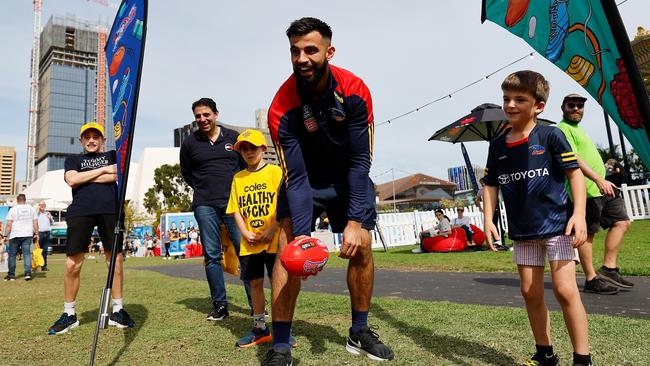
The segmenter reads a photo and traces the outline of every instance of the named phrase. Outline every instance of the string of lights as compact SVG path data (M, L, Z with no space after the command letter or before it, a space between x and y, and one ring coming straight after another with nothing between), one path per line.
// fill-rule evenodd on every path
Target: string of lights
M385 124L389 124L394 121L398 119L419 111L433 104L446 99L453 99L453 95L454 95L481 82L486 80L490 77L511 66L520 62L529 57L533 59L534 52L531 52L503 66L492 72L487 74L481 78L466 85L460 88L446 94L436 99L426 103L418 107L394 117L382 122L375 125L376 126L380 126Z
M456 90L446 94L438 98L406 112L382 122L374 125L377 126L381 126L385 124L389 124L394 121L398 119L419 111L433 104L446 99L453 99L453 95L462 91L482 81L487 80L491 76L527 58L528 57L533 58L534 52L531 52L527 54L494 71L486 75L482 78L472 82ZM617 7L625 3L630 0L624 0L616 4Z

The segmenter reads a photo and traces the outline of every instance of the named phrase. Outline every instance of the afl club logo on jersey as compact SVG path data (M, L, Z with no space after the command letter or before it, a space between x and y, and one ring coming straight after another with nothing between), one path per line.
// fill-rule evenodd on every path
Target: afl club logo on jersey
M534 156L541 155L545 153L545 149L543 146L539 145L533 145L529 147L529 150L532 156Z
M330 113L331 119L337 122L341 122L345 120L346 116L344 111L340 109L333 107L331 108L330 109Z
M303 105L302 108L304 125L307 131L310 132L314 132L319 129L318 128L318 124L309 105Z
M233 144L231 143L226 143L224 147L226 151L233 151L234 149Z

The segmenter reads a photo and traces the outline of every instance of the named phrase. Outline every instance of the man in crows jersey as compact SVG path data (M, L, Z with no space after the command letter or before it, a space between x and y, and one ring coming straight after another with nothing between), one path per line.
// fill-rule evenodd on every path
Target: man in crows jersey
M347 279L351 299L352 321L346 348L351 353L377 360L389 360L395 358L392 350L381 342L377 334L369 328L367 320L374 280L374 269L369 230L374 229L376 216L373 184L369 178L373 140L373 112L370 92L362 80L351 72L329 64L336 51L331 44L332 32L327 24L316 18L303 18L293 22L287 30L294 73L286 80L275 96L269 111L269 128L284 175L284 181L280 188L277 217L280 222L279 252L294 238L310 235L316 218L325 210L334 232L344 233L340 256L349 260ZM272 278L273 346L262 365L290 365L292 361L288 342L295 305L300 286L300 278L289 275L282 265L276 263Z

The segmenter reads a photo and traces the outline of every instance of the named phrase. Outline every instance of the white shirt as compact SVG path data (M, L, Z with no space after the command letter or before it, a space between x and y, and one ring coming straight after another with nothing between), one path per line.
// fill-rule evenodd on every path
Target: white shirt
M51 224L53 221L52 216L47 211L43 212L38 211L37 214L38 218L39 232L49 232L51 229Z
M37 220L36 212L33 207L25 204L20 204L11 208L6 216L6 220L12 220L11 230L9 234L9 239L21 237L32 237L34 233L34 227L33 220Z
M461 217L463 218L457 218L453 219L453 225L456 226L470 226L471 222L470 218L466 216Z

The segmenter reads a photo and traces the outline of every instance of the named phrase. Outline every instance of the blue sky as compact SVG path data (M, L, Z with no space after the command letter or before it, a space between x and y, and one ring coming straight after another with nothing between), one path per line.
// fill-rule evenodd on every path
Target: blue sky
M151 0L147 44L134 142L134 161L138 160L143 147L173 146L172 129L191 121L191 102L203 96L214 98L220 110L220 120L230 124L253 126L255 109L268 107L277 89L291 72L287 40L284 33L290 21L305 16L317 16L331 25L336 52L332 63L350 70L364 79L373 96L375 123L380 123L454 91L532 51L524 42L490 22L480 23L481 0L435 1L318 1L194 1ZM560 103L565 93L582 92L580 86L539 55L535 55L443 101L376 128L374 159L371 175L380 183L391 179L391 174L377 175L394 168L395 178L416 173L424 173L446 179L446 168L463 164L459 145L426 141L434 132L485 102L501 103L500 83L508 73L521 69L532 69L543 73L551 82L551 96L542 117L556 121L561 118ZM25 173L29 93L29 75L33 22L32 2L25 0L4 0L0 20L0 36L5 51L0 59L0 145L15 146L18 154L17 180L23 180ZM112 22L115 10L88 0L44 0L43 26L51 15L75 14L77 18ZM628 0L618 8L632 38L638 25L650 28L646 0ZM589 97L583 124L589 135L602 146L607 145L602 109ZM487 153L487 142L466 144L473 163L484 165ZM614 136L619 133L612 122Z

